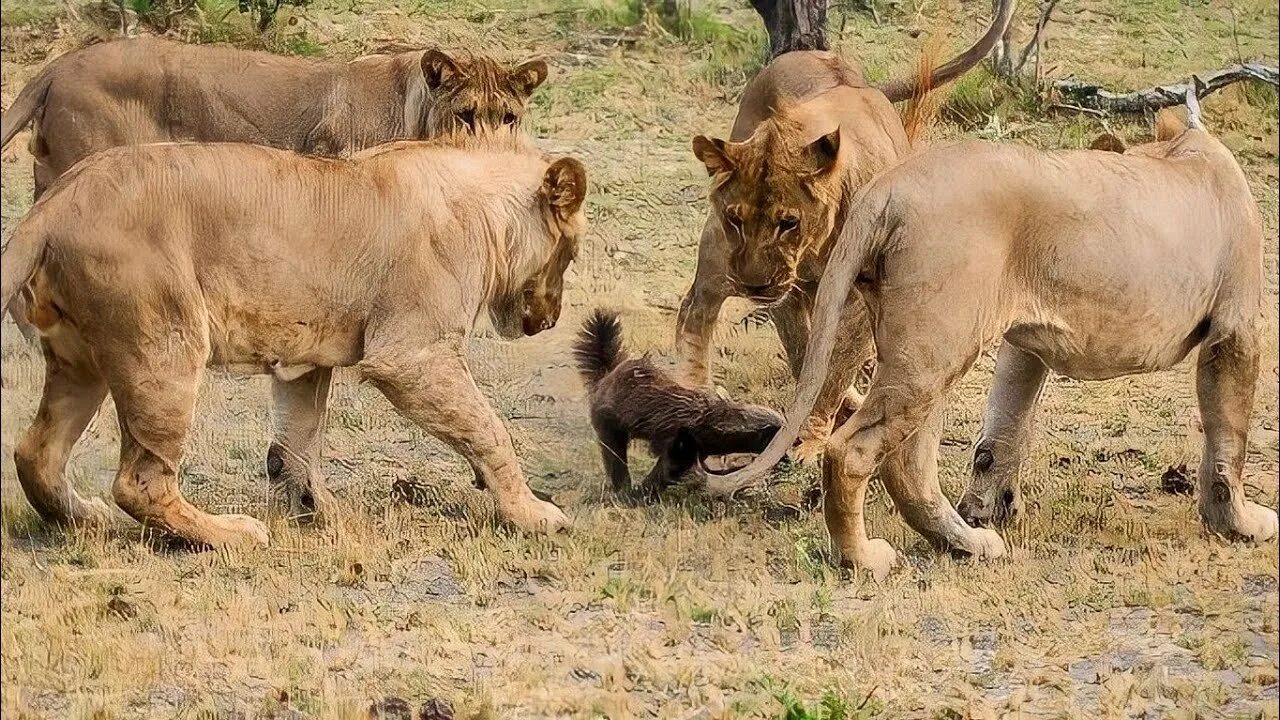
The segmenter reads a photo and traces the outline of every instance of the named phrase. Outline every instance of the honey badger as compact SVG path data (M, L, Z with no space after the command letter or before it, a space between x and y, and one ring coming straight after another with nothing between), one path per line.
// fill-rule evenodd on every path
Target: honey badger
M760 452L784 424L784 416L771 408L725 400L707 389L689 388L675 381L670 374L657 366L646 356L629 360L622 343L622 325L617 313L597 309L585 322L572 351L589 394L591 423L597 434L605 469L616 492L628 492L633 489L627 463L628 444L634 439L647 440L657 461L639 490L651 498L690 469L695 462L703 466L710 456Z

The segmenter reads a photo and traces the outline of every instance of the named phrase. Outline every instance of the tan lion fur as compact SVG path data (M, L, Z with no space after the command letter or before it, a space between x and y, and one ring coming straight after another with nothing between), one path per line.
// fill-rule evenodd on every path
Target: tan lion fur
M571 157L550 162L511 138L470 141L465 148L412 141L383 146L345 160L306 157L271 148L234 144L162 144L108 149L79 164L57 181L16 228L3 256L3 306L24 288L45 349L47 377L39 412L15 451L18 475L29 500L49 521L95 523L107 516L104 504L79 497L62 476L72 446L109 391L116 403L122 430L121 464L113 489L115 501L133 517L189 540L210 545L267 540L265 526L252 518L208 515L191 506L180 494L176 473L205 365L272 374L277 423L273 447L279 446L274 480L304 483L313 499L325 493L318 469L330 368L355 365L406 416L462 454L495 498L500 516L521 528L555 529L566 521L558 507L534 497L524 480L508 434L471 379L464 354L468 337L482 312L505 338L532 335L556 324L564 275L584 231L585 171Z
M676 347L684 380L697 386L710 383L711 334L727 297L744 297L768 307L795 376L801 369L810 326L813 294L851 198L861 185L911 153L910 137L891 101L913 100L907 114L915 133L923 128L929 113L928 91L960 75L984 57L1002 33L1013 12L1014 0L1002 0L984 36L954 59L935 68L930 51L922 55L917 75L876 88L867 83L860 68L831 52L793 51L774 59L747 85L728 141L698 135L692 148L714 179L710 197L711 210L699 245L695 278L681 305L677 320ZM850 388L863 358L870 356L870 337L864 309L854 304L841 319L845 364L833 370L796 454L803 458L814 454L826 436L844 397L852 408L860 399Z
M757 483L786 452L819 395L830 365L838 364L838 319L853 288L872 311L877 366L864 403L832 436L823 466L824 510L835 551L843 563L883 575L897 561L893 547L866 536L863 508L867 480L877 469L903 518L934 545L984 558L1004 554L1005 544L993 530L968 526L939 489L936 463L944 398L985 347L1002 337L988 410L975 455L973 485L964 497L970 517L988 517L995 504L1017 505L1017 481L1034 407L1049 369L1083 381L1168 369L1199 346L1197 389L1206 447L1199 473L1201 515L1209 531L1231 538L1264 541L1277 534L1276 512L1247 500L1242 475L1259 355L1263 228L1248 183L1230 151L1204 130L1188 129L1167 113L1160 121L1156 141L1123 152L1096 150L1045 152L1013 145L966 142L917 155L874 180L855 200L818 291L813 334L787 425L757 462L739 473L716 478L713 490L728 494Z
M538 59L509 68L488 57L464 52L451 56L438 49L365 56L347 63L320 62L219 46L190 45L148 36L86 46L56 58L23 88L2 119L1 147L28 124L33 124L34 193L37 200L58 176L92 153L114 146L172 141L243 142L326 156L342 156L389 141L518 129L531 92L546 79L547 65ZM34 337L19 303L12 315L24 335Z
M6 145L21 128L33 123L32 151L35 158L35 190L37 198L52 181L85 156L112 146L172 141L243 142L327 156L339 156L393 140L430 138L449 132L516 127L523 116L530 93L547 78L547 65L538 59L509 68L488 57L464 52L451 56L440 50L417 50L388 55L370 55L345 63L323 62L219 46L186 44L152 37L140 37L90 45L57 57L24 87L3 117L0 139Z

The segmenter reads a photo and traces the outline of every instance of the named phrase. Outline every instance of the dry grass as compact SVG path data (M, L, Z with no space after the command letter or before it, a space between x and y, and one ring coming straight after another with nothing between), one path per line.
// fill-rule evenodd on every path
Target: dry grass
M459 717L774 717L790 702L797 717L1277 717L1277 547L1234 547L1202 536L1191 498L1161 493L1160 476L1168 466L1197 463L1201 443L1189 364L1165 373L1089 385L1055 377L1044 395L1027 483L1030 516L1008 533L1010 560L979 566L938 556L903 526L877 488L871 504L872 530L908 553L912 564L879 587L827 565L820 517L789 512L782 502L810 477L803 473L764 502L738 506L711 505L693 488L649 509L619 506L607 494L566 347L579 319L596 303L622 308L635 347L669 349L674 309L691 276L705 205L705 178L687 144L696 132L726 132L759 36L749 10L701 7L685 39L611 26L627 18L624 4L432 0L396 7L383 0L314 4L270 39L276 46L349 57L386 41L477 43L511 56L545 53L555 70L535 99L534 130L546 148L576 152L591 168L593 234L573 271L563 326L536 342L476 341L475 368L514 433L532 484L552 492L575 520L572 533L552 538L523 537L494 529L489 502L472 488L464 465L396 415L376 392L343 375L331 400L326 469L348 512L338 529L308 530L277 524L268 551L194 554L166 547L124 520L102 537L66 534L41 525L18 491L10 454L38 399L41 360L6 323L3 336L2 705L4 717L364 717L374 698L448 699ZM1264 0L1205 5L1159 0L1067 2L1047 37L1046 66L1124 85L1160 81L1275 50L1277 8ZM188 494L205 509L263 514L267 384L213 374L206 383L183 477ZM977 34L989 3L905 4L878 27L861 15L849 18L839 47L881 76L912 68L925 37L943 34L952 49ZM1268 307L1277 308L1277 122L1275 92L1231 90L1205 104L1206 119L1239 153L1273 232L1267 255ZM1031 115L976 73L946 92L966 125L934 127L938 137L970 133L1051 147L1081 146L1102 129L1098 120ZM791 390L772 330L733 324L748 307L731 304L720 331L719 381L731 392L781 406ZM87 27L66 8L4 4L3 94L7 103L48 54L73 45ZM1262 502L1277 505L1277 342L1272 311L1246 472ZM948 415L941 473L949 493L960 490L990 375L987 357L956 392ZM74 452L71 476L82 492L106 494L114 470L117 430L109 403ZM30 160L21 137L3 157L5 231L30 205ZM241 37L236 14L193 35ZM397 479L423 488L417 506L390 497ZM1112 129L1136 139L1148 129L1121 123Z

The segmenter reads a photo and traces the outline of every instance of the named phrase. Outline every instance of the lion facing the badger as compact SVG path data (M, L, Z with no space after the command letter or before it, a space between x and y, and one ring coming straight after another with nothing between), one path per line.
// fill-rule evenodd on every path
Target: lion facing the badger
M482 312L505 339L533 335L554 326L560 314L563 277L585 232L586 170L572 157L550 161L512 137L473 141L468 147L408 142L381 146L348 160L313 159L266 147L229 144L163 144L110 149L89 158L64 175L20 222L3 254L2 298L5 309L21 290L44 345L46 376L40 407L15 452L18 477L29 500L46 520L75 524L101 523L109 514L101 500L82 498L63 477L70 450L110 392L120 419L122 453L112 493L117 504L135 519L184 539L210 546L268 542L267 526L248 516L207 514L187 502L179 488L178 469L205 366L229 366L272 375L276 412L283 416L275 440L313 496L324 488L318 467L329 375L334 367L355 366L404 415L462 455L494 498L500 517L522 529L555 530L567 522L560 508L533 495L524 478L508 432L474 383L466 361L467 340ZM120 203L121 196L151 198L147 203Z

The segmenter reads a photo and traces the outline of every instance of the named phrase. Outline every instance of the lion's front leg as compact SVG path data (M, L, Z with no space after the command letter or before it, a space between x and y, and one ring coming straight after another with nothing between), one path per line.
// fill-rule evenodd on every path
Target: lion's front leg
M558 507L535 496L525 481L509 434L475 384L462 352L463 340L451 340L423 349L381 349L358 364L364 376L376 385L402 414L461 454L470 464L485 488L493 494L499 515L506 521L524 530L552 532L566 525L568 520Z
M836 344L831 360L829 373L810 416L802 427L799 444L793 454L800 463L815 461L824 449L837 417L846 418L858 409L863 397L853 386L862 365L870 358L873 349L869 313L860 297L852 297L841 315ZM809 339L813 297L817 287L800 286L771 309L771 316L788 357L793 376L798 379L804 365L806 347Z
M724 303L731 293L731 283L727 275L728 251L717 221L713 217L708 219L700 244L697 267L693 283L683 299L678 313L675 346L677 358L677 376L684 382L697 388L711 385L710 360L714 330Z

